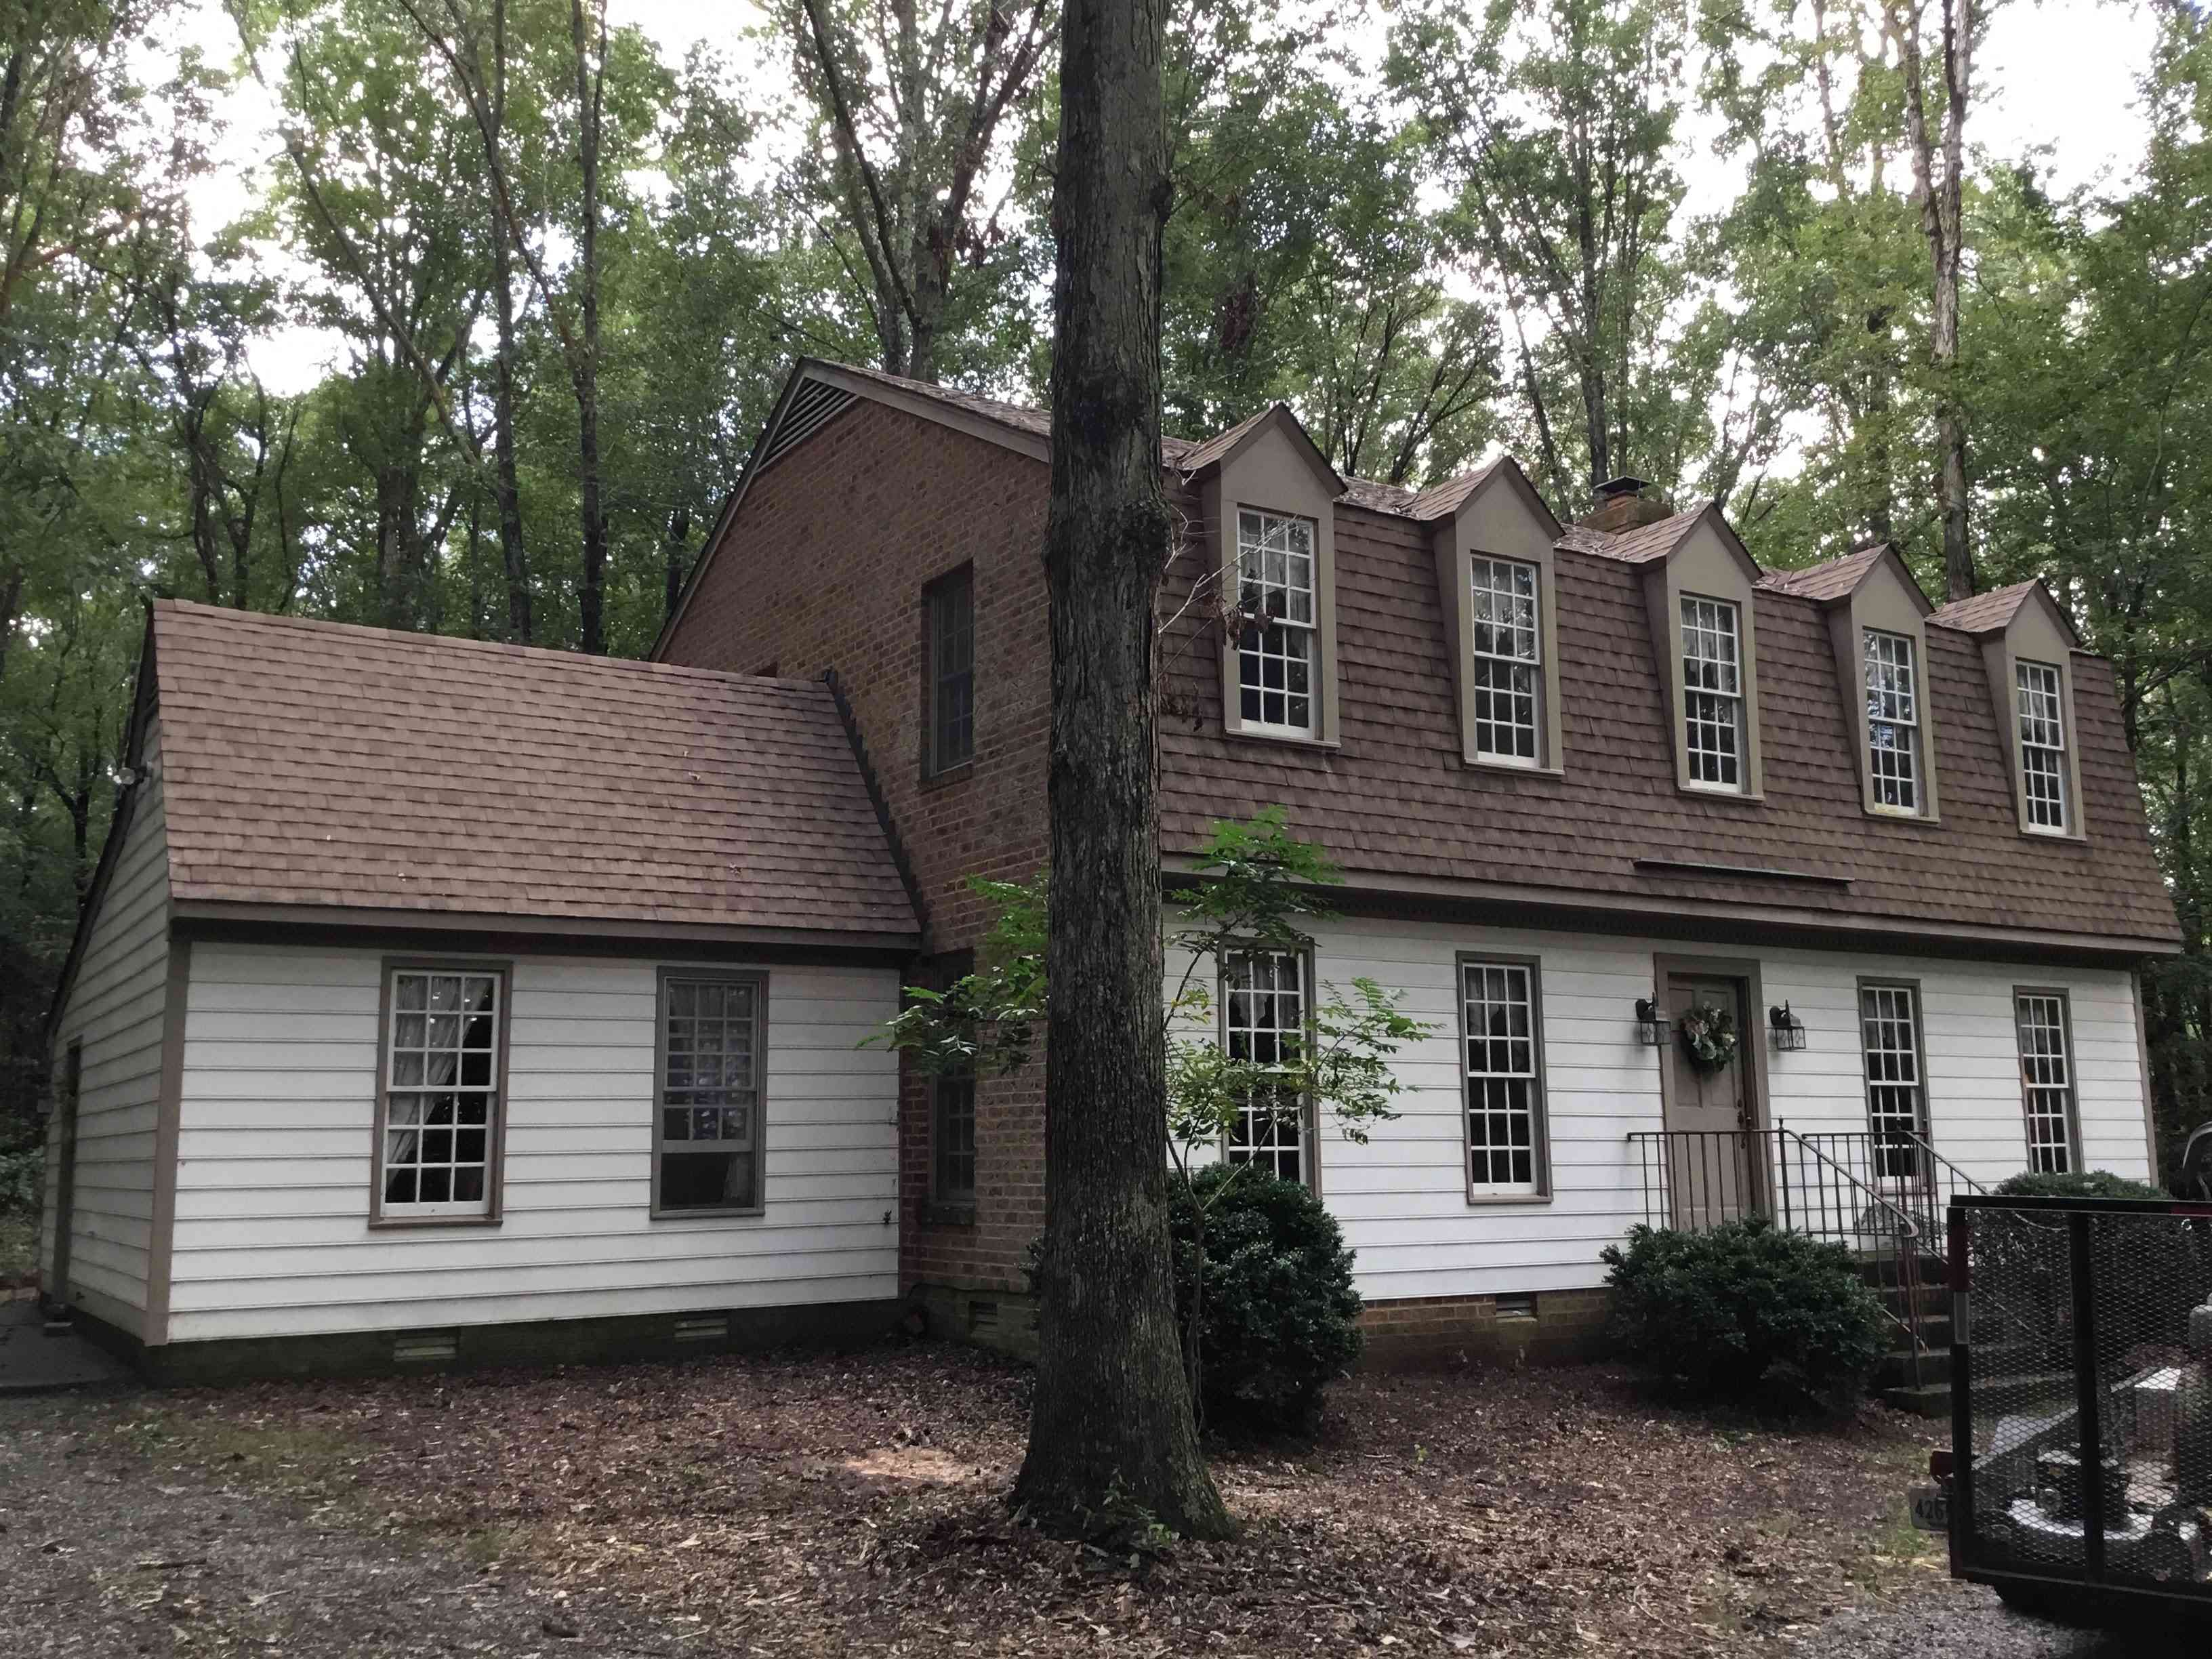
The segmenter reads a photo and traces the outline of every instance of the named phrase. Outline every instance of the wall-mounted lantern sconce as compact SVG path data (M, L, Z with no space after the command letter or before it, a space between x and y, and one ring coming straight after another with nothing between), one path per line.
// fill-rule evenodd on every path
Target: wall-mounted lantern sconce
M1635 1010L1638 1042L1643 1046L1656 1048L1664 1045L1670 1037L1670 1023L1660 1012L1655 1000L1650 998L1642 998L1636 1000Z
M1789 1004L1785 1003L1769 1008L1769 1030L1771 1046L1776 1051L1794 1051L1805 1049L1807 1043L1807 1031L1802 1021L1794 1015Z

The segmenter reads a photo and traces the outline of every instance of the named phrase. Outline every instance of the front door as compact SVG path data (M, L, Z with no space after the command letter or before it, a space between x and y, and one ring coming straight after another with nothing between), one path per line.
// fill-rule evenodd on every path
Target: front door
M64 1310L69 1305L69 1282L78 1131L78 1103L82 1070L82 1047L74 1042L68 1048L57 1102L56 1192L53 1218L54 1236L52 1281L45 1288L50 1304Z
M1669 1134L1668 1188L1670 1222L1677 1229L1699 1230L1758 1211L1759 1161L1753 1155L1757 1109L1748 1078L1753 1061L1750 1045L1759 1033L1749 1019L1745 981L1726 976L1675 973L1668 977L1665 1004L1672 1028L1664 1121ZM1705 1070L1693 1058L1680 1033L1684 1017L1693 1006L1722 1008L1733 1018L1738 1036L1736 1054L1719 1069Z

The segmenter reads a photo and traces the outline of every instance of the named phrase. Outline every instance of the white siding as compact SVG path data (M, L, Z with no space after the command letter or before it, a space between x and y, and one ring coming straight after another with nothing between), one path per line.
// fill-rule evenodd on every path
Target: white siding
M2149 1164L2130 980L2120 972L1723 946L1586 934L1339 918L1316 927L1316 975L1324 994L1364 975L1403 995L1405 1012L1434 1027L1431 1036L1400 1051L1398 1116L1370 1128L1368 1145L1352 1144L1325 1117L1317 1142L1322 1193L1356 1252L1358 1287L1369 1299L1510 1293L1601 1285L1600 1249L1645 1217L1643 1173L1626 1136L1662 1127L1659 1068L1665 1053L1637 1044L1632 1004L1654 992L1654 954L1758 959L1765 1004L1788 1000L1809 1030L1805 1050L1767 1054L1770 1121L1804 1131L1867 1127L1856 1002L1860 975L1912 978L1923 988L1933 1145L1973 1177L1991 1183L2026 1167L2025 1124L2010 1006L2014 984L2064 987L2070 999L2087 1164L2142 1179ZM1457 952L1486 951L1540 959L1552 1194L1548 1200L1468 1202L1465 1188L1455 977ZM1745 1035L1746 1046L1765 1042L1763 1005Z
M137 1335L146 1305L155 1177L154 1156L168 958L168 883L158 730L149 726L141 758L147 775L100 900L56 1034L52 1058L58 1090L70 1042L82 1042L69 1279L71 1302ZM53 1266L60 1115L54 1114L50 1138L40 1260L48 1273Z
M175 1340L330 1333L884 1298L897 1293L896 1057L855 1045L896 1011L897 976L892 969L770 965L763 1217L653 1219L648 1216L658 968L653 960L520 957L512 960L503 1217L495 1227L368 1228L381 957L376 951L198 945L193 951L187 1008L170 1339Z

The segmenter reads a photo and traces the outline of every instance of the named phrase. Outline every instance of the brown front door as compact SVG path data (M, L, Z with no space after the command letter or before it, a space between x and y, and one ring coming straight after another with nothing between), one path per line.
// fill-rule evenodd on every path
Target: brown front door
M82 1069L82 1047L74 1042L68 1048L57 1102L57 1183L53 1219L54 1240L52 1282L45 1287L48 1303L64 1309L69 1306L69 1280L78 1133L78 1103Z
M1664 1002L1673 1026L1665 1104L1665 1125L1669 1133L1669 1204L1671 1224L1680 1229L1699 1230L1758 1211L1759 1161L1753 1153L1757 1109L1747 1078L1758 1030L1750 1023L1744 981L1727 976L1670 973ZM1692 1006L1717 1006L1733 1016L1740 1041L1735 1056L1718 1071L1700 1071L1681 1040L1681 1019Z

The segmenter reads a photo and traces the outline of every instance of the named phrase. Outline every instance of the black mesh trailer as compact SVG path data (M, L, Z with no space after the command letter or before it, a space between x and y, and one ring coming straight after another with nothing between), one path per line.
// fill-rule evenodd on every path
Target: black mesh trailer
M2147 1614L2212 1615L2212 1203L1972 1196L1954 1200L1948 1212L1952 1316L1952 1452L1932 1460L1940 1486L1915 1498L1916 1520L1947 1528L1954 1575L1994 1586L2010 1603L2085 1623L2112 1623Z

